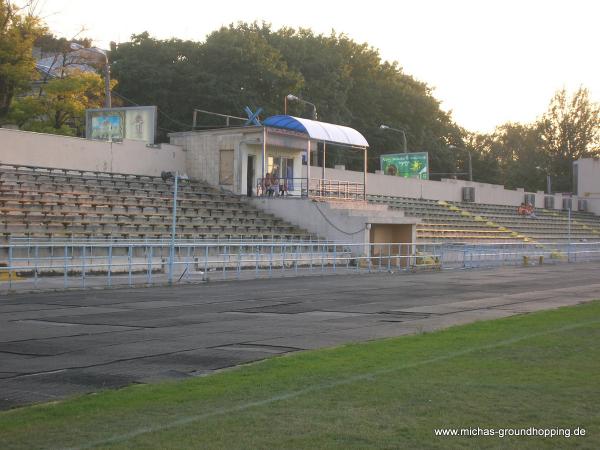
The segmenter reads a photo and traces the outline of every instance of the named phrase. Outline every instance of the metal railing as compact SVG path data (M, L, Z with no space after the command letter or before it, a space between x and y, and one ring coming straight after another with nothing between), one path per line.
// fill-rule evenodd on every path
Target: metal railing
M78 288L188 283L215 280L263 278L317 274L336 274L386 272L394 273L426 269L469 269L473 268L592 261L600 261L600 242L545 245L522 243L481 244L475 245L439 243L389 243L363 244L302 240L290 241L230 240L226 241L176 240L172 260L168 241L161 240L131 241L72 240L47 242L23 239L0 245L0 292L21 290ZM171 262L174 269L169 279L169 269Z
M256 195L266 197L307 197L307 188L308 182L307 178L276 178L258 178L256 185Z
M307 197L328 199L345 200L364 200L364 183L346 181L325 179L317 179L311 178L309 183L307 178L257 178L256 190L257 196L270 197Z
M346 200L365 200L364 184L362 183L346 181L325 179L310 179L310 188L311 196L329 199Z

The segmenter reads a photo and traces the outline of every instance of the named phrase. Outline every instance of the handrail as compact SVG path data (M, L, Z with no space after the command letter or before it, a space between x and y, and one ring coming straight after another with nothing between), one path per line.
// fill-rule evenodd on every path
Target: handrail
M307 191L307 178L285 177L265 177L263 178L257 178L256 187L256 195L260 197L306 197Z
M364 183L340 180L322 179L311 179L311 193L320 198L329 198L341 200L365 200L364 189Z
M312 178L309 180L306 178L278 178L266 177L257 179L256 190L257 196L268 197L285 197L289 196L296 197L310 197L320 199L353 200L364 200L364 184L357 182L338 180Z

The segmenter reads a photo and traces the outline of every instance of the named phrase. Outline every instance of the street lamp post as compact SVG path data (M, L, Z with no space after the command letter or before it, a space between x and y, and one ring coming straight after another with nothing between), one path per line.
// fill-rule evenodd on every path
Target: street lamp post
M540 166L536 166L535 168L540 171L541 171L545 172L546 176L546 193L548 194L552 194L551 177L551 175L546 171L548 170Z
M93 48L86 48L79 44L72 41L70 48L78 53L83 58L103 65L104 69L105 89L105 108L111 108L111 104L110 75L110 66L107 53L105 51L95 47Z
M292 94L288 94L284 99L284 112L287 116L287 102L290 101L298 101L309 105L312 106L313 110L312 116L313 120L317 120L318 119L316 105L310 102L300 98L299 97Z
M470 150L463 148L458 147L453 145L449 145L449 148L453 149L460 150L467 152L468 158L469 177L469 181L473 181L472 159L472 155Z
M177 211L177 207L178 185L179 174L177 171L174 176L174 188L173 195L172 216L171 239L170 245L169 268L168 280L169 286L173 284L174 259L175 255L175 245L176 231Z
M401 129L392 128L392 127L382 124L381 123L380 128L380 129L385 130L389 130L402 134L403 138L403 149L404 153L407 153L407 141L405 131Z
M573 205L569 205L568 212L568 251L567 249L568 257L568 262L570 262L571 248L571 223L572 213L571 206Z

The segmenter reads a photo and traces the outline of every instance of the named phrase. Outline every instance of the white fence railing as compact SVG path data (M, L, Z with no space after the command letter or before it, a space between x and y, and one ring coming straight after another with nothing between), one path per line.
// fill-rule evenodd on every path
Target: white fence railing
M225 241L175 240L172 253L169 240L130 241L78 240L49 242L23 238L0 246L0 291L81 287L127 286L181 283L220 280L336 273L402 272L423 269L465 269L512 265L527 265L589 261L600 261L600 243L547 244L515 243L484 244L398 243L355 244L326 241L301 241L229 240Z
M325 179L310 179L310 188L311 196L321 198L343 200L365 200L364 183Z

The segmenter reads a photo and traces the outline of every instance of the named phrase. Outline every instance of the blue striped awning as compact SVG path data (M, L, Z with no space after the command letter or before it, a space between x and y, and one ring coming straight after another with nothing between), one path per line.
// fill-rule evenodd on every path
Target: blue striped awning
M352 128L344 126L322 122L286 115L275 115L266 119L261 123L265 126L293 131L308 135L309 139L335 144L362 147L368 147L369 145L367 141L361 133Z

